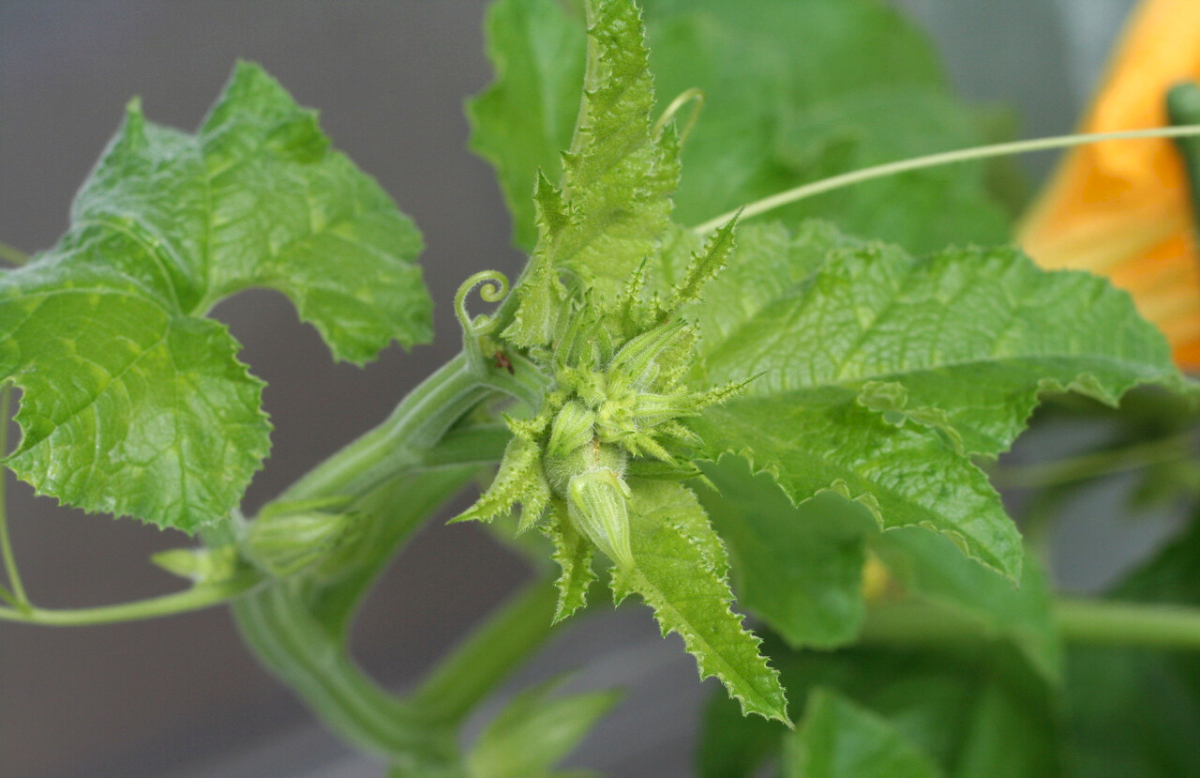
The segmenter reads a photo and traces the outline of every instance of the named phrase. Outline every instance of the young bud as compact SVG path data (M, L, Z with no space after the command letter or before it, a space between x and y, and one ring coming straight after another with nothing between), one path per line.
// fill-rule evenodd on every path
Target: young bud
M546 450L547 456L555 458L565 457L582 446L591 441L594 435L593 428L595 421L595 414L578 402L570 401L561 409L554 420Z
M348 514L317 512L307 512L263 515L250 524L243 540L243 551L254 564L276 578L284 578L311 568L322 561L333 551L349 527L351 518Z
M236 547L229 545L213 549L199 548L176 548L156 553L151 556L151 562L164 570L175 575L192 580L196 585L209 585L221 583L235 577L239 568L239 557Z
M601 469L573 477L568 484L568 514L572 521L593 543L622 569L631 568L633 564L627 503L631 492L621 476L611 469Z

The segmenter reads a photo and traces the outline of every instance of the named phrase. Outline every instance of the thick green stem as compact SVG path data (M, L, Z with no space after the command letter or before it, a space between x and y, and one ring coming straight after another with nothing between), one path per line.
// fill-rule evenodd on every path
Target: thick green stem
M354 664L339 636L332 635L303 608L303 598L295 588L282 583L258 595L235 602L232 608L244 639L264 664L306 702L309 707L336 733L359 748L384 757L393 763L412 765L453 760L455 753L452 730L438 730L424 725L412 707L380 687Z
M1192 607L1100 600L1060 599L1053 604L1053 615L1061 638L1066 642L1162 649L1200 650L1200 608ZM863 643L897 645L921 645L983 640L998 637L983 622L931 604L916 602L876 603L870 607L861 635Z
M355 665L345 643L346 628L356 606L387 562L437 506L463 486L475 469L469 464L495 460L501 454L508 433L495 425L476 425L446 432L478 403L503 394L535 402L542 380L523 364L512 377L506 371L484 370L461 354L415 389L382 425L344 448L281 495L279 501L350 497L349 510L361 514L367 525L367 541L339 572L340 578L333 584L301 579L278 582L269 589L233 603L232 610L245 639L267 667L298 693L329 727L350 742L413 772L456 763L455 727L444 718L435 720L419 707L382 689ZM482 695L525 651L495 665L493 675L477 674L470 686ZM542 640L552 617L552 608L546 609L543 625L517 624L530 632L533 645ZM209 543L228 542L229 538L213 536Z
M939 644L958 641L975 641L991 637L981 622L937 606L915 601L874 603L869 609L860 634L861 643L899 646Z
M1196 435L1193 429L1178 435L1054 462L997 468L992 475L993 483L999 488L1044 488L1062 485L1141 468L1156 464L1186 459L1193 455Z
M429 721L452 726L457 725L483 697L520 662L524 659L552 633L557 591L547 579L531 585L515 596L439 665L411 696L411 701Z
M1054 613L1061 635L1067 641L1094 644L1132 646L1150 648L1200 650L1200 609L1192 607L1121 602L1063 599L1055 604Z
M452 729L429 726L413 707L378 685L358 668L349 654L345 639L350 616L386 561L416 531L437 505L458 491L469 479L474 468L458 467L397 478L356 502L362 510L378 512L363 518L378 527L368 554L344 573L345 577L330 587L312 587L302 580L279 581L264 591L233 603L231 608L243 638L265 666L291 688L337 734L355 746L417 771L422 765L451 763L457 756Z
M421 453L439 440L449 427L489 394L488 387L482 386L462 354L437 371L405 398L385 422L362 436L326 460L291 486L279 497L279 501L304 500L342 495L355 497L365 494L395 475L417 465Z
M502 370L492 370L481 376L464 353L459 354L410 393L384 422L335 454L290 487L279 497L280 501L315 499L342 495L353 497L364 495L396 475L421 466L423 458L432 447L439 442L453 424L486 398L503 394L528 402L534 401L542 379L540 375L529 375L533 369L524 369L512 377Z

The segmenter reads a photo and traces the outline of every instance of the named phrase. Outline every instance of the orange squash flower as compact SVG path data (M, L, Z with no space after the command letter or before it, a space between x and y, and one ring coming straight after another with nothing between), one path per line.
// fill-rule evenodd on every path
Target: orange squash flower
M1141 314L1164 330L1172 346L1176 361L1182 368L1200 369L1200 262L1189 190L1181 157L1169 139L1111 141L1074 148L1066 157L1019 227L1017 241L1042 267L1085 269L1104 276L1132 294ZM1200 79L1200 0L1145 0L1130 20L1101 88L1080 130L1090 133L1160 127L1169 124L1164 103L1166 92L1179 81Z

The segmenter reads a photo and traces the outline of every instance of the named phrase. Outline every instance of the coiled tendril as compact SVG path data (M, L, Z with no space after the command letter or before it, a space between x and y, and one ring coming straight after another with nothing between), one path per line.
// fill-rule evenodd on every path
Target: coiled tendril
M472 319L466 308L466 297L474 288L479 287L479 296L484 302L498 303L506 297L510 288L508 278L497 270L487 270L473 274L462 283L456 293L454 302L456 315L466 338L475 338L489 334L495 329L498 323L490 316L481 314Z

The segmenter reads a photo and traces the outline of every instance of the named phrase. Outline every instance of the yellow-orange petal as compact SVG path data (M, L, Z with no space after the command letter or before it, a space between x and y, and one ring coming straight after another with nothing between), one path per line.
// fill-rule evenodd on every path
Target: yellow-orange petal
M1141 314L1165 330L1179 365L1200 370L1200 257L1182 161L1170 140L1111 141L1079 147L1069 152L1018 228L1018 243L1044 267L1086 269L1105 276L1132 294ZM1081 132L1108 132L1168 125L1164 101L1167 90L1183 79L1200 79L1200 0L1145 0L1131 18L1100 90L1082 126Z

